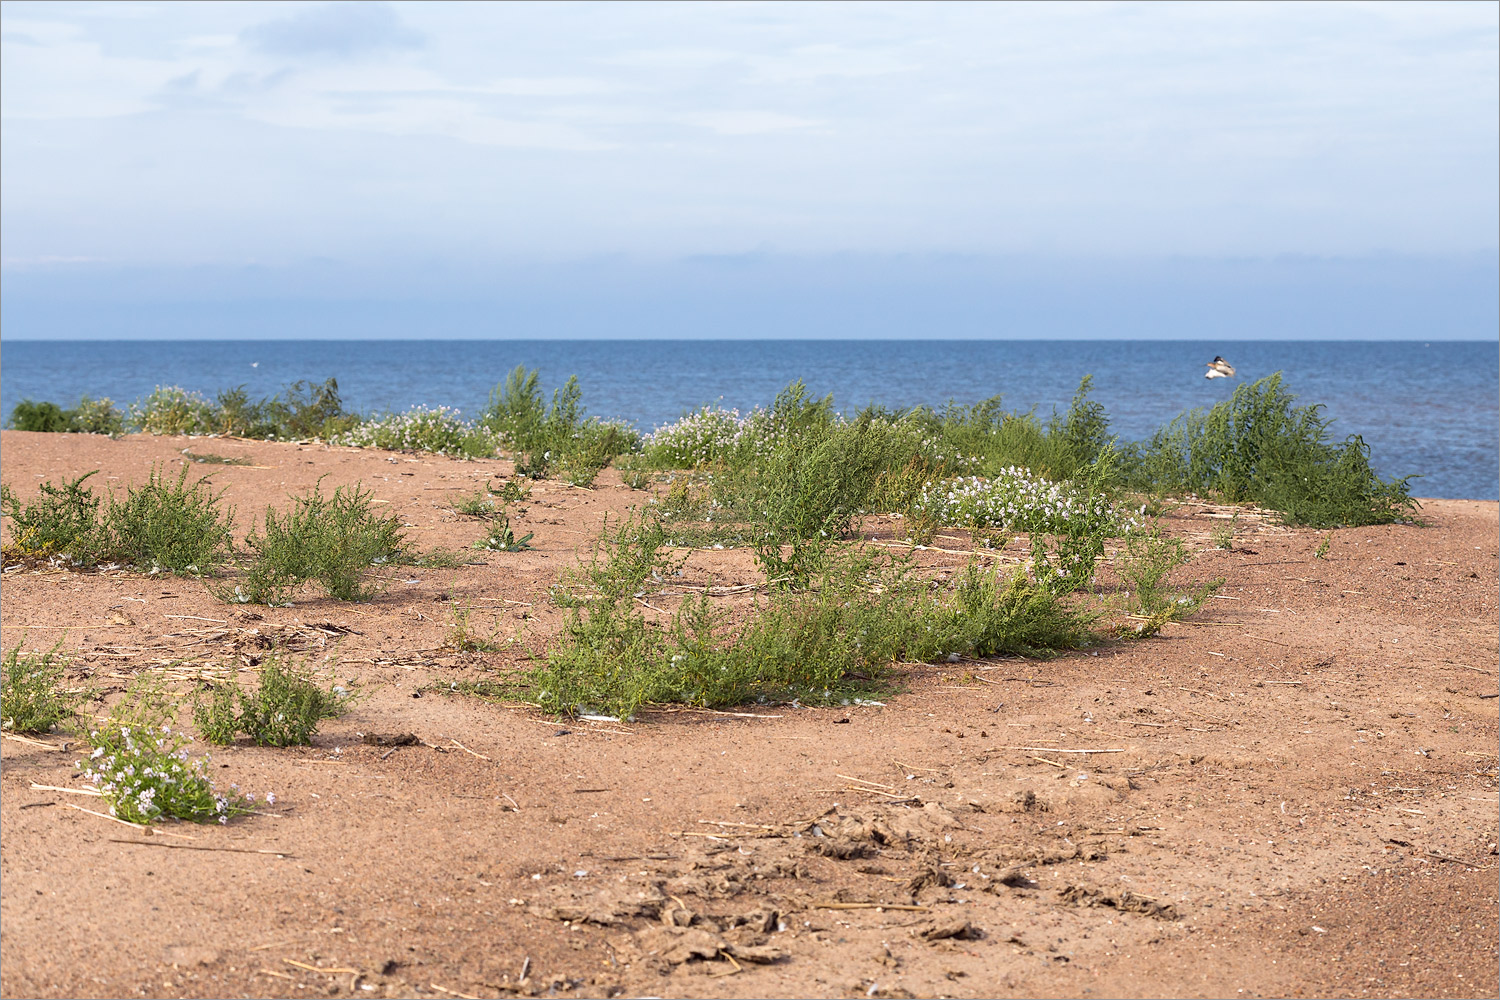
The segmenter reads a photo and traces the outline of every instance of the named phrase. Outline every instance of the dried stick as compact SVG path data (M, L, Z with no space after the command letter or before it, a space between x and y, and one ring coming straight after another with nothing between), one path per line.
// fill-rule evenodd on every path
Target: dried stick
M279 857L289 857L285 852L263 849L256 849L201 845L185 845L117 838L106 838L112 842L142 846L148 846L172 849L182 849L204 851L211 851L268 855Z
M997 749L1072 754L1099 754L1129 752L1129 748L1097 749L1064 749L1052 747L1020 746L1004 746Z
M293 966L304 970L328 974L352 974L359 975L361 970L350 968L325 968L300 962L287 958L283 958L282 961Z

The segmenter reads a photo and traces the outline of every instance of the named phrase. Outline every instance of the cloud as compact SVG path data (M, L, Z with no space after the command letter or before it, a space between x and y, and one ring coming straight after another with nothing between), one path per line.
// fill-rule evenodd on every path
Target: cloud
M308 9L288 17L262 23L246 29L241 33L242 39L262 52L283 56L326 55L349 57L384 50L422 48L426 43L426 36L402 23L395 10L386 3L333 3Z

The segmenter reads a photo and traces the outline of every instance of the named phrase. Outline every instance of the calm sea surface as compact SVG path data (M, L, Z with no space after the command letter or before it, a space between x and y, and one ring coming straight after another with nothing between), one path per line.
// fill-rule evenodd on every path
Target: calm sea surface
M380 341L158 341L72 342L7 341L0 345L0 413L26 397L72 405L83 394L129 403L160 385L178 385L210 395L243 384L252 395L273 395L291 380L337 378L346 406L362 412L403 410L418 404L456 406L472 417L483 408L493 387L517 364L538 369L548 392L576 373L590 414L625 419L647 431L707 402L747 410L770 401L788 382L801 377L816 395L832 393L839 409L976 401L1001 394L1008 409L1065 409L1081 375L1093 373L1096 399L1106 405L1115 435L1137 440L1185 409L1219 402L1245 381L1279 371L1300 401L1322 403L1337 435L1360 434L1371 447L1375 465L1387 476L1420 473L1412 489L1417 496L1500 499L1500 344L1490 342L1134 342L1110 341ZM1238 378L1206 380L1204 364L1220 354L1237 366Z

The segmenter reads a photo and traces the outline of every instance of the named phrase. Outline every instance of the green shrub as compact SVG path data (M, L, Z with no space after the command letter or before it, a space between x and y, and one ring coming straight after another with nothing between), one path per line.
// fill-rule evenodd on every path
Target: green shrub
M931 660L954 654L979 657L1001 655L1045 656L1060 651L1089 645L1098 615L1060 602L1050 588L1030 581L1023 568L1004 570L998 566L986 571L972 560L960 577L950 600L934 599L917 607L911 623L905 652L913 659Z
M259 746L309 745L322 720L341 716L354 697L349 690L339 685L320 687L306 663L295 664L283 655L274 652L261 660L258 686L254 692L247 692L232 682L214 685L206 699L200 699L194 707L194 720L205 740L220 745L228 745L242 732Z
M1231 398L1206 411L1195 410L1179 416L1144 445L1130 449L1130 480L1137 487L1171 493L1214 494L1230 502L1252 502L1280 512L1287 523L1324 527L1386 523L1410 518L1417 507L1407 488L1410 476L1386 482L1378 478L1369 463L1369 449L1357 435L1336 444L1328 439L1329 420L1323 418L1321 405L1294 406L1295 397L1284 389L1280 372L1237 388Z
M1019 575L1004 580L972 568L952 599L928 595L925 582L912 578L910 561L880 550L847 546L826 550L806 590L776 589L738 626L715 608L707 594L685 600L667 622L647 621L638 598L674 572L674 562L660 551L662 527L647 515L633 515L614 532L602 536L594 558L570 579L559 602L570 608L562 634L549 646L546 662L527 675L533 699L558 713L599 712L624 717L643 704L676 702L716 707L769 698L799 698L823 702L875 690L895 659L966 652L981 656L1001 652L1041 653L1086 643L1093 616L1064 606L1054 594Z
M8 426L14 429L31 432L60 433L69 431L69 421L65 412L56 404L48 401L36 402L28 398L21 401L14 407L8 421Z
M122 434L125 428L125 418L114 402L107 397L95 400L85 395L73 410L67 411L70 431L81 433L102 434L116 437Z
M206 476L189 486L186 482L189 467L184 465L175 483L164 479L158 469L153 468L145 485L127 488L123 502L111 495L101 523L108 559L160 572L202 576L214 572L229 556L232 543L233 509L222 507L222 492L215 494Z
M101 502L83 483L99 471L95 470L59 487L48 481L39 484L37 497L23 505L9 485L0 485L0 503L11 520L13 545L6 553L6 563L24 559L47 559L59 557L79 565L94 566L107 553L98 513Z
M63 410L53 402L40 402L24 399L14 407L7 425L17 430L58 433L95 433L116 436L123 432L124 426L123 416L112 401L107 398L96 400L83 396L75 409Z
M1190 563L1192 556L1183 540L1165 535L1159 523L1154 522L1125 536L1124 544L1115 561L1114 568L1134 609L1145 615L1153 615L1171 606L1192 601L1165 582L1174 569Z
M358 486L337 488L331 497L321 494L321 481L306 495L292 498L292 509L283 515L268 507L260 534L252 533L246 542L254 556L239 585L219 590L220 598L235 603L284 604L305 582L314 581L332 598L349 601L366 600L379 592L380 587L366 583L372 567L406 560L405 539L396 516L378 517L371 512L372 493Z
M7 730L26 733L46 733L61 723L75 721L77 707L90 696L88 691L64 691L60 685L70 661L69 655L61 650L62 640L44 652L22 652L23 642L3 653L3 686L0 690L0 724Z
M213 572L229 554L232 538L233 510L222 508L222 494L214 494L206 477L188 486L186 465L175 483L165 480L154 467L145 485L127 488L123 502L111 494L101 514L101 500L82 484L98 470L58 487L48 482L40 484L38 497L24 506L8 487L0 487L0 497L12 522L13 547L7 550L6 560L63 558L77 566L89 567L112 561L157 572L203 575Z
M617 456L638 447L639 436L625 424L586 417L576 376L554 392L550 407L544 407L537 373L518 366L491 393L490 403L479 423L497 434L514 451L517 475L540 479L557 472L570 483L581 486L591 485L598 472Z
M177 386L157 386L150 395L130 406L130 422L136 429L155 435L179 435L212 433L216 431L214 405L198 393L189 391Z

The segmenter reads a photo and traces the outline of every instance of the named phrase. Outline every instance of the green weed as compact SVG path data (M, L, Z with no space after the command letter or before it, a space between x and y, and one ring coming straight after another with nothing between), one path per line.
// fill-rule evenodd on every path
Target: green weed
M1280 512L1287 523L1322 527L1387 523L1412 518L1417 505L1409 494L1409 476L1387 482L1380 479L1369 464L1369 447L1356 435L1336 444L1329 439L1329 421L1317 405L1297 407L1278 373L1237 388L1231 398L1207 411L1195 410L1178 417L1144 445L1130 449L1128 475L1137 487L1175 493L1214 494L1229 502L1251 502Z
M1331 532L1323 538L1314 553L1314 557L1319 560L1325 560L1329 553L1331 546L1331 540L1332 534Z
M272 652L261 661L256 689L249 693L232 682L214 685L209 695L194 706L194 720L205 739L218 745L229 745L241 732L257 745L281 747L310 744L322 720L341 716L355 697L351 690L341 685L320 686L306 662L295 663L289 657Z
M849 546L827 548L804 589L774 589L743 624L733 625L706 594L684 600L668 622L647 621L638 600L648 587L668 579L678 562L662 551L663 527L649 515L636 513L600 539L593 558L572 578L561 603L570 608L563 632L548 649L546 662L526 675L534 699L558 713L596 712L625 717L644 704L673 702L712 706L771 698L796 698L819 701L853 698L880 688L893 661L904 657L945 655L952 652L1035 652L1077 646L1088 639L1090 615L1064 607L1052 593L1018 576L1001 583L975 569L950 600L928 595L926 584L911 577L911 562L880 550Z
M625 424L586 416L581 401L581 390L575 377L570 377L566 384L553 392L551 406L544 406L537 373L518 366L496 387L480 423L497 434L514 450L516 475L540 480L556 473L573 485L590 486L599 472L615 457L637 447L639 436Z
M517 538L506 514L501 511L496 513L490 524L489 530L485 537L474 544L474 548L490 551L520 552L531 548L530 541L535 533L527 533L524 537Z
M471 626L470 621L474 609L472 605L456 600L450 605L450 627L443 644L444 648L466 653L483 652L497 652L505 647L499 640L499 624L498 619L494 624L489 635L485 637L478 635Z
M379 592L381 586L369 582L372 567L408 561L399 520L395 516L377 517L371 510L372 491L363 490L360 485L337 488L331 497L321 494L321 482L306 495L292 498L292 510L282 514L268 507L260 534L252 532L246 542L254 557L238 586L220 589L220 598L235 603L284 604L305 582L316 582L330 596L338 600L365 601Z
M206 477L188 485L186 464L175 482L163 478L159 469L153 468L146 483L138 487L128 487L123 502L111 496L101 523L108 559L160 572L202 576L214 572L228 557L232 541L233 509L224 507L221 493L215 493Z
M62 639L45 652L23 652L24 638L21 643L5 652L0 667L3 686L0 690L0 722L6 730L25 733L47 733L59 724L76 722L76 712L79 705L91 695L87 690L65 690L60 685L70 662L70 656L62 650Z
M1099 615L1078 607L1061 603L1052 591L1029 580L1024 568L984 568L972 560L958 578L952 598L937 598L916 605L912 612L904 652L915 660L932 660L955 654L977 657L1000 655L1049 656L1060 650L1083 648L1094 639L1093 627Z
M484 488L480 488L476 493L459 497L452 505L455 512L465 516L486 520L492 518L499 509L493 497Z
M155 467L144 485L127 488L123 501L112 494L101 512L101 501L84 484L97 470L59 487L48 482L40 483L38 497L23 505L9 487L0 487L0 498L12 523L13 546L6 550L6 562L59 558L86 568L111 561L154 571L201 576L212 572L227 558L232 538L233 509L226 509L206 478L188 485L186 465L175 482L165 479Z
M0 484L0 502L11 521L12 544L5 552L6 565L25 560L61 558L78 565L90 566L97 563L106 550L98 514L101 501L83 483L98 472L94 470L58 487L46 480L38 486L38 495L24 505L9 486Z
M1216 548L1224 550L1233 550L1235 532L1240 512L1236 512L1227 523L1216 525L1211 530L1211 538Z

